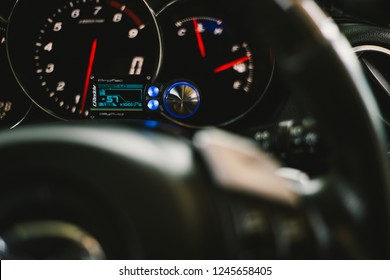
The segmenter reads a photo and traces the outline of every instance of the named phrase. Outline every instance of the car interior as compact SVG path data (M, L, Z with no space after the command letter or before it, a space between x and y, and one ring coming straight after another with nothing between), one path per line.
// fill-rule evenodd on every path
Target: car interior
M53 0L0 0L0 259L327 259L389 259L390 253L390 168L388 161L390 118L390 3L384 0Z

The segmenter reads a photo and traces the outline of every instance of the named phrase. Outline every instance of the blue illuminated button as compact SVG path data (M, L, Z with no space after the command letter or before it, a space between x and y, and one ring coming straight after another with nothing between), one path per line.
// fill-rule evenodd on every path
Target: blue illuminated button
M153 86L149 87L148 91L148 95L151 97L157 97L159 95L160 91L160 89L156 86Z
M159 101L155 99L153 99L149 101L147 105L150 110L155 111L159 108Z

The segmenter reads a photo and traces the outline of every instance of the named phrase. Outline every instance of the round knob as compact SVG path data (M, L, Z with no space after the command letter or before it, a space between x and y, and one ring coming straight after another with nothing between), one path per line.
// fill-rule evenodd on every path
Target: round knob
M200 104L200 96L195 86L187 82L177 82L172 85L165 91L164 98L164 102L165 108L169 114L176 118L188 118L192 116L196 113L199 108Z

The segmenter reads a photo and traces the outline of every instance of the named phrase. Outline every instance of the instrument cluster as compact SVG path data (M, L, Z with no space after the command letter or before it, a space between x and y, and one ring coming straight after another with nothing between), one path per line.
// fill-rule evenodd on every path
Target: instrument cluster
M228 124L234 122L247 114L260 102L267 91L274 72L274 60L270 47L259 39L251 35L251 27L241 20L242 15L223 8L223 1L206 1L184 0L171 1L155 0L70 0L36 1L18 0L9 16L0 13L3 19L0 26L1 43L0 47L2 72L6 69L12 77L2 77L4 84L16 80L11 90L0 90L1 126L11 126L21 121L33 104L52 116L64 120L106 118L152 119L166 119L184 126L196 127ZM21 100L12 100L7 96L7 92L20 96ZM20 112L7 123L3 119L11 119L11 113L4 115L8 111Z

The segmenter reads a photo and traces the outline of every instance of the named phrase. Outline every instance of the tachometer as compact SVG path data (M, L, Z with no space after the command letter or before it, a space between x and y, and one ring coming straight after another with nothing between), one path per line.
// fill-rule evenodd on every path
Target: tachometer
M65 0L41 1L19 1L14 8L11 16L8 37L8 50L12 66L22 86L34 102L53 115L65 119L84 118L90 113L86 105L90 78L91 74L118 75L145 75L152 81L157 74L160 65L161 47L159 32L152 12L144 0Z

